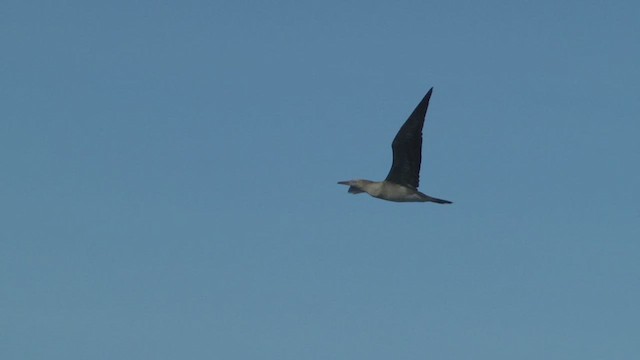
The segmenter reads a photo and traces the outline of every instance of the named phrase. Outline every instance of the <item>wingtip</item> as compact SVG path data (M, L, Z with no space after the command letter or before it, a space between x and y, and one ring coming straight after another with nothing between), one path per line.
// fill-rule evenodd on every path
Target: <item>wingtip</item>
M435 88L431 87L426 94L423 99L424 100L429 100L432 95L433 89Z

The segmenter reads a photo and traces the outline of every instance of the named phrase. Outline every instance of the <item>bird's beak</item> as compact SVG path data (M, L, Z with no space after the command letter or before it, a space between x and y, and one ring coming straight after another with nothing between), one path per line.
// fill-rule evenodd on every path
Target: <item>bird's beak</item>
M339 181L338 184L344 185L351 186L352 181Z

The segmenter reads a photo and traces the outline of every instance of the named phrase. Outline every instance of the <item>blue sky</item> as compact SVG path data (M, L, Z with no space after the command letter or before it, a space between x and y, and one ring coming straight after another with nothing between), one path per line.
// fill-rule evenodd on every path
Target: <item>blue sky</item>
M640 140L640 4L636 1L370 1L163 1L7 1L0 6L0 166L0 332L0 356L4 359L547 359L634 359L640 351ZM391 139L429 87L435 87L425 125L421 191L455 204L398 204L350 194L335 182L355 178L384 179L391 163Z

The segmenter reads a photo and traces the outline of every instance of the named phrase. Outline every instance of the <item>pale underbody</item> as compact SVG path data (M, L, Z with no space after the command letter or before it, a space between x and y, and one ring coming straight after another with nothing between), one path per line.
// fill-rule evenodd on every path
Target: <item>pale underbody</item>
M396 202L426 202L449 203L448 201L431 197L413 188L387 181L377 182L366 180L353 180L349 181L339 182L339 184L350 185L349 192L355 194L366 192L373 197Z

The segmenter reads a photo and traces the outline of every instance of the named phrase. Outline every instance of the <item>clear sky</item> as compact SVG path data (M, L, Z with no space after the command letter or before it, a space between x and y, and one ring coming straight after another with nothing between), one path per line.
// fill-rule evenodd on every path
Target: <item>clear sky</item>
M4 0L0 6L0 343L1 359L440 359L512 360L517 359L637 359L640 344L640 1L26 1ZM399 204L347 193L336 181L360 178L383 180L391 164L391 139L426 91L435 86L425 127L420 190L455 204Z

